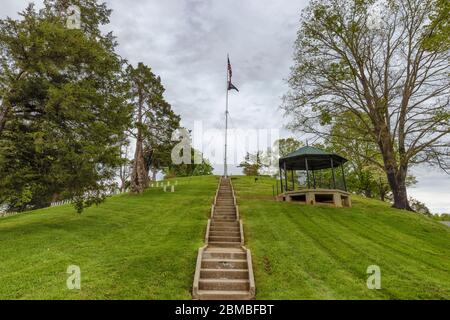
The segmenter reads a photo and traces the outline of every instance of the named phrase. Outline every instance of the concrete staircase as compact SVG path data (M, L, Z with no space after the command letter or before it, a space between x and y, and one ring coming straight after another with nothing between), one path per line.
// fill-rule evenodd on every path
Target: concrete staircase
M219 184L211 211L211 219L208 220L207 230L205 238L206 245L199 249L193 287L193 298L203 300L244 300L253 299L255 295L255 287L250 250L244 247L243 221L239 219L239 212L235 197L233 188L230 179L221 177Z

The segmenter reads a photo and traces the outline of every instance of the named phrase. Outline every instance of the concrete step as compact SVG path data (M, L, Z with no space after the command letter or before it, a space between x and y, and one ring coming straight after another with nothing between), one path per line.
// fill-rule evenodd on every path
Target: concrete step
M217 242L213 241L215 242L208 242L208 246L209 246L212 248L241 248L241 243L239 242Z
M240 242L241 240L240 236L236 237L230 236L211 236L210 234L209 238L209 242Z
M199 284L199 290L219 290L221 291L226 290L230 291L237 290L249 290L249 281L244 279L200 279Z
M214 228L216 227L221 228L235 228L235 227L239 228L239 222L237 221L222 221L213 219L211 223L211 227Z
M248 279L249 274L248 273L248 269L201 269L200 274L200 278L203 279Z
M237 220L236 216L217 216L215 215L213 220L216 222L236 222Z
M210 235L213 232L218 232L235 233L240 234L240 228L238 227L229 227L231 228L223 227L210 227Z
M227 206L229 207L222 206L218 206L214 208L214 211L221 212L231 212L235 213L236 211L236 210L235 206Z
M213 258L209 259L202 259L202 261L201 268L206 269L246 269L248 268L247 264L247 260L242 259L226 259L216 258Z
M199 290L198 293L200 299L203 300L249 300L253 298L249 293L248 291L228 291L222 290L224 291L206 290Z
M236 215L232 216L224 215L218 215L214 214L213 219L213 221L217 223L218 222L230 222L237 221L236 219Z
M214 215L213 219L218 221L221 220L225 220L236 221L237 217L235 214L224 215L222 214L214 214Z
M236 207L233 205L215 205L214 210L225 211L236 211Z
M236 215L236 211L228 210L214 210L215 215L216 214L227 215Z
M203 259L226 259L245 260L246 258L246 252L240 251L220 251L220 248L213 251L209 249L203 253ZM221 248L224 249L226 248ZM235 250L237 249L232 249Z
M230 211L214 211L214 215L217 216L217 215L232 216L236 216L236 212Z
M239 230L229 231L230 230L224 231L220 231L210 230L210 234L209 235L213 237L221 236L225 236L240 237L240 233Z
M213 214L214 219L220 219L220 217L233 217L235 220L237 217L236 213L230 213L218 212L214 212L214 216Z

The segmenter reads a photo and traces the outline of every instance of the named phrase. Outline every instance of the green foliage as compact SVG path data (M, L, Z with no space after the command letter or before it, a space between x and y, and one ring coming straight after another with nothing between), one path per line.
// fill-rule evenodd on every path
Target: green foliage
M431 213L427 206L423 203L416 199L412 198L409 201L410 204L412 208L415 212L429 216L431 216Z
M263 156L263 152L257 150L256 154L251 154L247 152L246 156L243 162L240 163L238 167L244 168L243 169L243 173L247 176L256 176L260 175L260 173L261 169L266 165L264 165L262 160ZM289 146L285 144L283 147L284 148ZM286 143L292 143L292 141L290 141Z
M428 27L428 32L427 36L423 40L423 44L426 49L434 51L445 51L450 49L450 2L447 0L436 0L435 3L436 8L430 16L431 21Z
M6 116L3 130L0 130L0 203L8 204L11 210L47 207L53 199L75 198L75 205L78 211L91 204L101 202L102 194L107 190L114 175L114 168L120 164L118 143L129 124L129 111L125 99L126 86L121 79L122 61L114 51L115 43L111 34L103 35L99 29L101 25L107 22L110 12L104 5L96 5L96 0L77 1L84 12L83 30L67 30L61 9L65 1L45 1L45 9L37 13L32 4L22 12L19 20L8 18L0 21L0 76L1 110Z
M279 157L283 157L290 153L295 151L304 145L303 144L303 143L293 138L287 138L283 139L280 139L274 143L278 146Z
M367 117L363 114L356 116L350 112L346 112L340 117L336 119L332 127L330 136L325 147L328 151L337 153L349 161L345 164L345 173L348 190L370 198L377 198L385 201L392 200L391 190L383 167L383 160L376 143L364 136L363 131L364 122L360 119ZM408 175L406 182L407 186L411 186L417 182L414 176Z

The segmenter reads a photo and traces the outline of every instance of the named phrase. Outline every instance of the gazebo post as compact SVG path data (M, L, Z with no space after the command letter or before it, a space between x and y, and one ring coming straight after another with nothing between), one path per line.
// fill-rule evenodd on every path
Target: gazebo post
M287 175L286 162L284 162L284 168L285 180L284 178L285 182L285 191L288 191L288 183L287 179L288 181Z
M343 178L344 188L347 193L347 187L345 177L345 173L343 168L343 164L341 161L341 169Z
M280 189L281 193L284 193L283 186L283 181L282 172L282 168L280 164L279 168L280 178Z
M315 172L316 171L312 170L313 181L313 185L314 189L316 189L316 185Z
M309 174L308 161L306 156L305 158L305 164L307 175L307 184L309 190L310 188L310 183Z
M333 158L332 157L330 158L331 160L332 176L333 180L333 188L336 189L335 171L334 168Z
M292 187L293 189L291 190L295 190L294 177L294 170L291 170L291 175L292 183Z

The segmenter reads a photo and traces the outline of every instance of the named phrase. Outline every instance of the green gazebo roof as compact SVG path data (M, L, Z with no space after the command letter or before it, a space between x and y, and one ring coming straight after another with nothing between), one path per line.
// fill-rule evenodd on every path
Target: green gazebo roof
M308 163L308 170L319 170L329 168L331 168L331 158L333 161L333 166L337 166L342 164L348 161L348 160L339 155L332 153L327 152L314 147L309 146L305 146L279 159L279 164L283 169L286 163L286 170L306 170L306 160Z

